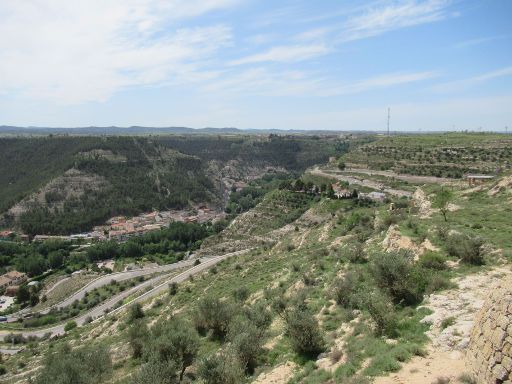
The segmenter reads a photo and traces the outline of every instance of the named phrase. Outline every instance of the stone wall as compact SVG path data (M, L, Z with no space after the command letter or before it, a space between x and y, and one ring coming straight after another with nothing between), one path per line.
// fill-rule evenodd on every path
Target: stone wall
M467 354L467 369L472 372L478 384L512 384L512 280L508 279L499 283L496 287L490 290L491 293L476 317L470 338L470 342Z

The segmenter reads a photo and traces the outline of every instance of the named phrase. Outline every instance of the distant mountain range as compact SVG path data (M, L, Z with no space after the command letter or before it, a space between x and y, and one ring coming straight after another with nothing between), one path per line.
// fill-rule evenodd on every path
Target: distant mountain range
M144 127L140 126L122 127L113 126L107 127L98 127L94 126L86 127L71 127L67 128L43 127L28 127L6 126L0 126L0 135L95 135L155 135L178 134L236 134L257 135L274 133L275 134L285 134L322 135L334 135L344 133L340 131L316 130L290 130L268 129L242 129L229 127L221 128L215 128L209 127L196 129L187 127Z

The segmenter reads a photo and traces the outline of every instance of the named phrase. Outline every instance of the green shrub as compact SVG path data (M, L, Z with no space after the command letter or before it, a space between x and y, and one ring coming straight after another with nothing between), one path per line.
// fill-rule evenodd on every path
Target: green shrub
M403 252L385 252L374 256L371 268L372 273L379 287L388 291L395 303L400 303L406 305L413 305L421 302L424 293L428 284L428 280L422 270L413 265L411 255Z
M364 300L364 305L368 312L375 326L374 330L377 335L386 335L389 337L395 337L397 333L397 320L393 305L390 299L384 294L378 290L368 291Z
M446 247L449 254L460 258L463 263L475 265L484 265L484 254L482 248L484 241L481 237L471 237L460 234L456 234L449 237L446 242Z
M238 384L242 382L243 378L243 370L237 358L233 354L233 353L227 350L223 350L219 353L214 353L207 356L200 360L198 365L197 372L198 376L203 380L205 384Z
M250 293L247 287L245 286L240 286L233 291L233 298L237 301L241 303L245 302L249 297L250 295Z
M300 309L298 308L287 312L285 315L286 328L286 332L291 342L293 348L296 353L303 355L307 357L314 358L320 353L325 350L325 344L324 337L320 329L317 321L309 310Z
M222 301L216 297L205 297L198 302L197 308L194 314L194 322L198 331L202 332L210 330L213 334L213 336L220 338L224 338L228 331L229 325L236 312L235 306L230 301Z
M455 324L455 318L453 317L449 317L444 319L443 319L440 326L441 326L442 331L443 330Z
M367 258L366 254L364 250L364 243L359 242L355 242L350 245L346 251L346 256L350 263L363 263L367 262Z
M173 296L177 294L178 288L178 284L175 282L173 282L169 284L169 295Z
M64 331L67 332L77 327L77 323L74 321L70 321L66 323L64 327Z
M131 383L134 384L170 384L179 383L176 372L176 367L174 362L170 361L162 362L153 360L146 363L132 376Z
M132 323L136 320L144 318L145 314L140 303L136 303L130 306L127 321L128 323Z
M353 303L353 295L356 293L359 282L359 277L356 273L349 271L344 276L339 278L334 281L332 292L333 292L333 297L337 304L345 308L350 308Z
M110 355L108 349L102 345L92 346L75 349L71 349L70 345L64 344L48 354L44 361L43 366L35 380L35 384L73 384L77 383L84 384L94 384L104 382L110 378L112 373L112 365Z
M446 269L446 258L442 255L436 252L428 251L421 255L419 259L419 263L422 267L430 269L438 270L442 270Z

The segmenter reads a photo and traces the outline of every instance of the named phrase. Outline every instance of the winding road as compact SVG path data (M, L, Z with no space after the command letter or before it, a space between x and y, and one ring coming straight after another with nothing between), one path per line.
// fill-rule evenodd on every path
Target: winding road
M144 268L122 272L112 273L107 275L103 275L90 282L73 294L64 300L52 306L56 308L63 308L69 306L76 300L80 300L85 296L87 292L111 283L112 280L119 282L142 276L149 275L155 273L163 273L185 267L190 266L195 262L191 258L174 263L150 268ZM6 317L8 322L16 322L23 315L31 312L31 308L27 308ZM42 314L46 314L50 312L51 308L47 308L38 312Z
M128 290L121 292L87 312L73 319L79 326L84 325L86 319L93 318L95 322L99 321L106 313L116 313L137 302L142 301L160 294L166 291L169 283L181 283L193 275L199 273L220 262L225 259L245 253L252 249L244 249L246 250L237 251L214 257L206 257L198 259L191 259L176 263L167 265L161 267L167 267L166 271L170 271L189 266L193 264L196 260L200 260L200 264L192 267L170 278L168 275L161 275L150 279ZM65 333L64 329L65 323L60 324L35 330L19 331L14 330L10 331L4 330L0 331L0 338L12 333L22 335L25 337L33 336L42 337L48 334L55 335L60 335ZM114 309L114 307L119 301L124 299L139 290L153 285L158 282L158 285L127 303L119 307ZM107 275L110 283L112 275ZM141 271L132 271L136 273Z

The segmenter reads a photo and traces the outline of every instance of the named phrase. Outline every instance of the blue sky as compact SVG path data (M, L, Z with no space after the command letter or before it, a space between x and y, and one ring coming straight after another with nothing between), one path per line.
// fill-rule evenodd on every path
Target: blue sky
M305 1L207 0L1 0L0 5L0 124L28 126L177 126L302 129L378 130L386 128L387 108L391 107L391 129L396 130L503 130L512 123L512 1L504 0Z

